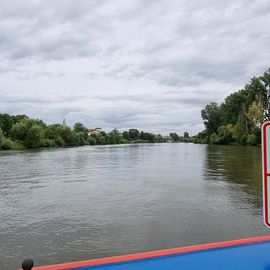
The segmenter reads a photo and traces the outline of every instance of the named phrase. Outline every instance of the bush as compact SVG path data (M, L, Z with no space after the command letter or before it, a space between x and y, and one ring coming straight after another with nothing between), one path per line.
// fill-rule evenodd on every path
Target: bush
M233 127L233 139L239 144L245 145L246 143L246 132L244 119L242 115L239 115L237 122Z
M9 150L13 148L14 148L14 143L9 139L4 136L2 131L0 128L0 151L1 149L4 150Z
M33 125L29 130L28 128L27 133L26 137L25 142L26 147L33 148L39 147L42 146L42 142L44 138L44 131L42 126L38 125Z
M249 134L247 137L246 144L249 145L257 145L258 143L258 142L257 138L255 134Z
M96 145L97 143L96 137L95 139L93 136L89 136L88 140L87 140L90 145Z
M14 147L14 143L9 139L5 138L2 142L1 147L3 150L9 150L13 148Z
M4 136L2 131L0 127L0 150L5 137Z
M210 140L210 144L220 144L221 142L221 140L219 136L215 133L213 133L212 135L211 133Z
M247 137L248 136L244 135L240 138L240 144L245 145L247 144Z
M44 139L43 141L42 139L41 145L44 147L56 147L57 146L55 141L50 139Z
M24 141L26 137L27 133L27 125L25 123L21 122L14 124L11 130L11 135L13 139Z
M99 144L103 145L107 143L106 141L106 137L105 137L101 134L97 134L96 139L97 140L97 144Z
M78 145L80 145L81 146L86 144L85 137L83 132L80 132L76 133L76 134Z
M56 146L63 147L65 146L65 143L62 137L58 136L54 141L56 145Z
M222 144L229 144L233 142L233 126L230 124L229 124L225 126L224 125L219 127L218 131L219 143Z
M199 143L206 144L210 142L208 141L210 141L208 136L206 130L203 131L198 133L199 134L193 137L193 142L195 143Z
M121 138L119 142L121 144L128 144L129 142L129 141L123 138Z

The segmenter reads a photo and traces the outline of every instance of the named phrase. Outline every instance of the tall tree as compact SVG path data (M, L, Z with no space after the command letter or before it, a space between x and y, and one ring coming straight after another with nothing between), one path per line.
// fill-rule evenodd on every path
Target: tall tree
M223 106L222 106L224 114L223 120L224 119L226 124L229 123L236 124L236 121L237 123L239 113L242 113L243 109L243 107L246 107L248 102L248 91L246 90L240 90L240 91L233 93L227 97L226 98Z
M76 133L81 132L85 132L86 131L86 127L81 123L75 123L73 131L74 130Z
M265 87L266 94L265 95L265 99L263 104L264 108L264 116L265 120L269 121L270 119L270 67L264 74L261 78L260 78L263 83Z
M140 132L136 129L129 129L129 137L131 140L135 140L139 139Z
M6 137L8 137L13 124L13 120L12 116L8 115L10 114L3 113L5 114L0 114L0 127L3 133Z
M28 129L26 124L22 122L17 122L19 123L14 124L10 132L11 133L11 137L16 140L19 140L24 141L26 137L27 133L27 131Z
M0 150L2 147L2 145L4 141L4 136L2 131L0 127Z
M216 133L220 124L221 124L222 116L222 112L220 108L216 102L213 102L209 104L205 106L205 107L201 112L202 119L204 120L204 124L206 128L206 130L209 136L213 133Z
M250 123L251 123L253 127L261 127L261 123L262 125L264 118L263 111L263 105L258 101L253 101L252 105L250 106L248 111L247 114L247 118L248 118Z
M42 146L42 141L44 138L44 132L43 128L39 125L33 125L27 132L27 133L25 141L26 146L32 148L36 148Z
M178 142L180 138L178 134L176 133L170 133L169 135L172 141L177 142Z

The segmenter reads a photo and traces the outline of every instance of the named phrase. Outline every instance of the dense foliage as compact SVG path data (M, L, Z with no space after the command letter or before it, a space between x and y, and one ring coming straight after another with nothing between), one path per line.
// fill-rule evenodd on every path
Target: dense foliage
M76 123L72 129L69 127L60 124L46 125L43 121L39 120L31 119L25 115L16 115L16 116L5 114L0 114L0 150L49 147L66 147L88 145L122 144L131 143L160 143L168 141L187 141L190 139L188 133L186 133L181 137L175 133L171 133L171 136L165 137L159 134L155 134L134 129L129 129L128 131L120 132L116 129L107 133L103 131L94 133L89 133L88 129L81 123Z
M202 143L221 144L231 144L254 145L260 144L261 140L261 126L264 121L270 120L270 68L261 77L253 77L247 85L243 89L233 93L227 97L223 103L219 104L213 102L205 106L205 108L200 112L206 129L193 138L194 142Z

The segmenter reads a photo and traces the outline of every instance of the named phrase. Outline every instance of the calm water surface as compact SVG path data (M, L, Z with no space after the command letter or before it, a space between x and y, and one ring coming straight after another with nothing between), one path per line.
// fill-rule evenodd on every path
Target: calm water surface
M186 245L268 234L269 230L263 225L262 210L261 157L260 148L250 147L193 145L195 144L157 144L110 146L98 146L38 151L0 152L0 270L18 269L24 257L32 257L38 265L57 263L182 246Z

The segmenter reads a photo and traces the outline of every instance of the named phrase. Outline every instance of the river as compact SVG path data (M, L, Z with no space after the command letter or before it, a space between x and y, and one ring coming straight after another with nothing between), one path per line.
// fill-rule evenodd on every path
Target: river
M214 146L179 143L175 144L150 144L99 146L33 151L14 151L0 152L0 269L7 270L19 269L23 258L32 257L37 265L65 262L168 248L268 234L269 230L263 225L262 204L261 155L260 147Z

